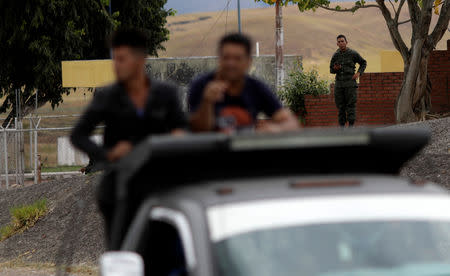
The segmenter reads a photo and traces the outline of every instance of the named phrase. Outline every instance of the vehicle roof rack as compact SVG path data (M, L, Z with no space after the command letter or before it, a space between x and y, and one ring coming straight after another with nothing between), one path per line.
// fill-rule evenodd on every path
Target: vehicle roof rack
M279 175L322 174L397 174L404 163L416 154L428 143L431 135L429 129L372 128L374 129L317 129L279 134L246 134L242 135L204 134L187 135L183 137L165 136L152 136L141 143L127 156L114 166L119 196L125 192L130 182L136 183L143 192L163 190L193 182L241 177L255 177Z

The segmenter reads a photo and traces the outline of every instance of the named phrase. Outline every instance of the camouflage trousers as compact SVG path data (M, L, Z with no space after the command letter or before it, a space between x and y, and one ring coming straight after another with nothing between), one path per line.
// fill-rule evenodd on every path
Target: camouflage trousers
M340 126L345 126L346 122L349 122L349 125L353 125L356 120L356 113L357 91L357 87L335 87L334 96L335 94L335 102L337 107L339 111L338 117Z

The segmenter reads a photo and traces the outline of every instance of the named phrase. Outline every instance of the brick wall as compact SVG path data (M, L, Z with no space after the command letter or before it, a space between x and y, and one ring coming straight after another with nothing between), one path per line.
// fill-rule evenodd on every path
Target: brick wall
M404 73L396 72L394 73L366 73L361 77L358 91L357 114L357 125L386 125L395 123L394 106L396 98L401 88ZM428 68L432 84L432 93L431 97L432 107L432 112L446 112L450 111L450 39L447 43L447 50L434 51L429 60ZM337 116L338 112L334 102L333 86L330 95L326 95L318 97L307 96L305 102L307 113L305 124L308 126L337 126Z

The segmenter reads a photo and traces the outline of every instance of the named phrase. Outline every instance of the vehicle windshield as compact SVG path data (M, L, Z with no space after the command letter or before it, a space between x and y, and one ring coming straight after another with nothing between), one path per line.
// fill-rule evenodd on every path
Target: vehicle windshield
M259 215L257 209L265 209L261 206L250 205L242 207L235 206L210 213L210 219L216 222L211 223L213 247L220 276L272 276L276 275L315 276L407 276L435 276L450 275L450 219L446 216L438 219L431 210L439 206L440 202L432 208L420 204L426 202L419 199L413 208L408 199L403 202L406 205L395 208L386 216L382 211L392 203L381 198L379 204L386 204L374 210L371 200L361 205L357 201L347 203L357 209L346 214L337 214L343 210L344 202L330 204L336 209L328 209L328 213L336 215L325 215L320 208L324 203L316 204L317 209L304 209L312 217L315 213L318 217L310 221L302 219L301 210L306 205L291 202L292 212L286 210L283 202L268 206L275 207L274 212L263 210ZM402 217L403 211L409 206L413 215ZM286 221L289 215L296 214L294 220ZM272 215L278 212L283 219L278 219ZM246 229L245 223L257 226ZM245 222L240 220L239 216L246 217ZM403 200L398 200L396 204L402 204ZM442 209L434 211L442 214ZM420 212L420 208L427 209ZM361 217L355 216L357 212Z
M444 275L450 275L450 222L404 221L379 221L375 222L363 222L339 223L288 227L259 231L238 235L214 244L219 266L221 276L230 276L301 275L339 276L350 275L427 275L431 276Z

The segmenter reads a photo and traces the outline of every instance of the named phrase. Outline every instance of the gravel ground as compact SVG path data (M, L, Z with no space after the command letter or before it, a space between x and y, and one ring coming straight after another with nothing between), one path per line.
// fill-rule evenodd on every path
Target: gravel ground
M43 276L56 275L54 271L53 270L45 269L40 269L20 268L3 268L5 269L0 269L0 275L5 276L30 276L28 275L37 276Z
M52 263L57 267L71 265L96 265L99 255L104 251L103 240L103 229L102 220L97 209L94 196L95 184L99 176L76 176L65 179L0 192L0 226L10 222L9 207L31 203L44 197L49 201L50 211L46 216L37 222L35 226L21 234L16 235L0 243L0 263L17 259L22 262L37 263ZM395 126L392 127L429 127L433 133L431 143L419 154L404 167L401 174L416 180L430 180L450 188L450 118ZM0 275L54 275L51 273L20 268L14 269L0 267ZM56 275L70 275L61 271Z
M450 117L440 119L393 126L396 128L405 128L426 127L430 129L432 133L431 142L414 158L405 165L400 174L415 180L428 180L444 186L450 189Z
M103 234L103 224L95 203L94 192L97 176L75 176L67 179L49 182L22 188L0 191L0 225L4 225L10 222L9 207L32 203L39 199L44 198L48 200L50 211L45 217L37 222L35 226L0 243L0 263L16 259L24 262L37 263L52 263L59 267L72 264L85 265L96 265L98 257L104 251Z
M61 275L60 271L55 271L55 269L46 268L42 268L36 267L37 268L29 267L18 267L14 268L0 268L0 275L5 276L52 276ZM99 273L91 272L63 272L66 273L62 275L69 276L89 276L98 274Z
M15 268L13 269L0 269L0 272L2 276L31 276L29 275L36 276L43 276L56 275L53 271L40 269L33 269L19 268Z

